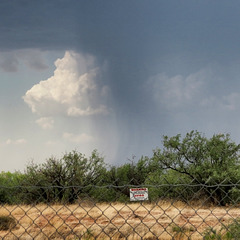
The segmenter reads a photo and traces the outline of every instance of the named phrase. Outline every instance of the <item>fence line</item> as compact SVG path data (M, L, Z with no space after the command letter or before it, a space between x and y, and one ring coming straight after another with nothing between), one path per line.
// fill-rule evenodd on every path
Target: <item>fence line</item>
M102 186L92 185L80 186L76 185L68 186L44 186L32 185L6 187L0 185L0 238L5 240L22 239L131 239L193 239L240 239L240 184L216 184L212 185L202 184L182 184L140 185L125 185L121 186L111 185ZM148 200L130 201L130 188L147 189Z

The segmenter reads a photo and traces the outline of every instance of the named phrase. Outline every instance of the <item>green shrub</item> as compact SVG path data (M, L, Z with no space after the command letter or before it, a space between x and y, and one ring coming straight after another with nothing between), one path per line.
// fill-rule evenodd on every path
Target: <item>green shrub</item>
M239 239L240 235L240 219L235 219L237 220L234 220L231 224L226 227L223 227L226 229L225 238L226 239Z
M204 240L228 240L239 239L240 233L240 219L234 219L233 222L226 226L225 225L218 231L212 228L208 228L204 233Z
M217 232L218 231L212 228L208 228L204 233L204 238L202 239L207 240L219 240L223 239L223 235L222 235L221 231Z
M192 182L190 178L188 176L184 176L183 174L176 172L172 170L168 170L163 173L160 171L156 171L150 174L146 180L146 185L149 185L149 191L150 201L156 201L160 199L172 199L184 201L188 201L187 202L192 200L199 199L199 195L198 197L197 194L200 194L200 188L193 185L191 186Z
M5 231L10 230L16 227L17 224L16 223L15 219L10 216L0 216L0 231Z

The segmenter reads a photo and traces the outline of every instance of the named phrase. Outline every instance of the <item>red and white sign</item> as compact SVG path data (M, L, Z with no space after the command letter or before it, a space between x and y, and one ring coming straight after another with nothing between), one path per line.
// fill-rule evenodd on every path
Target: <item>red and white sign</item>
M130 191L130 201L143 201L148 200L148 188L131 188Z

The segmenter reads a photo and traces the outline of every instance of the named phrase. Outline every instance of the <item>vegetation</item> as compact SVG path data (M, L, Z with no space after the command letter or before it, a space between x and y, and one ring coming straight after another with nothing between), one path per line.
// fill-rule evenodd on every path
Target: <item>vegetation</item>
M190 188L186 189L184 186L186 192L184 198L188 196L192 198L196 192L200 192L203 196L208 197L211 202L222 205L229 203L232 199L236 200L239 196L239 189L235 186L239 183L240 177L239 155L240 145L237 145L231 140L229 135L219 134L213 136L212 138L208 139L196 131L192 131L183 138L179 135L170 138L165 135L163 139L163 150L157 148L154 152L153 158L158 164L158 168L163 170L164 174L156 181L174 183L187 183L193 185L200 185L197 189ZM177 192L183 192L182 188ZM174 175L177 177L174 180Z
M216 229L210 228L205 231L203 240L228 240L239 239L240 233L240 219L235 219L228 225L223 225L223 226L218 232Z
M179 240L183 239L187 239L189 240L192 238L190 237L193 232L197 230L192 226L189 228L188 228L185 226L180 226L175 224L174 223L172 227L172 231L174 234L174 239L181 239Z
M217 134L209 138L196 131L192 131L184 136L178 135L172 137L164 136L163 141L162 148L156 148L153 152L153 156L149 157L142 157L137 161L133 160L120 166L110 166L105 163L103 158L95 149L88 158L81 153L74 151L65 154L59 159L51 157L42 164L38 164L31 162L26 168L24 173L16 172L12 173L8 172L4 172L0 173L0 202L10 204L58 203L73 203L81 199L89 199L100 202L107 201L128 201L129 197L129 188L133 186L148 186L150 193L150 201L156 201L160 199L175 199L183 201L189 201L201 198L206 202L222 206L228 204L240 202L240 172L239 155L240 145L238 145L231 140L229 134Z
M5 231L10 230L16 227L17 224L16 223L15 219L13 217L9 216L0 216L0 231Z

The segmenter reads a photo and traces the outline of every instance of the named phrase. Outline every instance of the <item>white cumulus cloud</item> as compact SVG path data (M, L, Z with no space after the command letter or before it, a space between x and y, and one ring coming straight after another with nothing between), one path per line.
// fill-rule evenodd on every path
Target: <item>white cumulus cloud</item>
M44 70L48 68L47 64L45 62L43 55L41 51L36 49L22 49L20 50L14 50L10 51L0 52L0 69L6 72L16 72L18 71L21 64L21 63L27 66L31 69L35 70L40 71Z
M225 96L223 96L223 104L225 107L226 108L229 110L234 110L232 111L239 109L240 94L235 92L230 93L229 95Z
M37 124L43 129L52 129L54 124L54 119L51 117L43 117L37 120L36 121Z
M165 108L169 110L180 111L184 108L185 110L187 109L192 112L194 110L208 110L208 114L212 114L218 112L225 111L232 112L240 109L239 108L240 95L238 92L232 91L229 88L221 89L221 85L222 81L221 77L214 70L208 69L203 69L203 70L190 74L185 77L181 75L178 75L171 77L161 73L151 77L148 81L147 85L150 92L154 101L161 109Z
M56 69L52 77L42 81L35 85L29 90L26 93L23 97L24 100L31 109L33 113L36 113L42 116L52 116L58 114L64 114L70 116L86 116L98 114L105 114L108 112L107 108L104 104L106 101L106 95L101 93L106 92L107 86L100 86L96 79L100 71L101 70L94 65L94 57L82 55L72 51L67 51L62 59L57 59L55 62Z
M87 107L87 108L83 110L77 107L73 107L69 108L67 113L68 113L69 116L88 116L98 114L108 114L108 110L106 106L104 105L100 105L99 107L94 109L89 107Z
M8 145L12 144L16 145L25 144L27 141L23 138L15 140L9 139L7 139L5 143Z
M91 136L85 133L79 134L75 134L67 132L66 131L63 135L63 138L68 141L70 142L77 143L87 143L95 141L93 140L95 139Z
M202 89L206 77L204 71L198 72L185 77L181 75L177 75L172 77L168 77L167 75L163 74L159 74L155 76L151 77L148 83L151 89L152 94L154 99L157 103L162 105L168 108L173 108L181 106L192 103L198 101L198 97L201 97Z
M239 110L240 94L235 92L232 92L227 95L219 96L211 96L202 100L200 104L205 107L217 109L221 109L223 111L227 110L230 111L234 111Z

